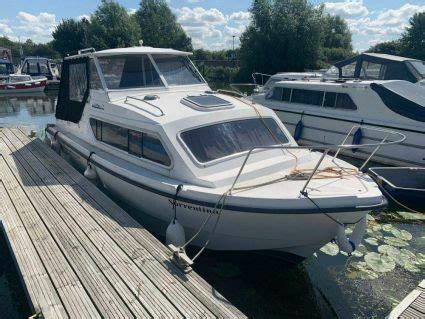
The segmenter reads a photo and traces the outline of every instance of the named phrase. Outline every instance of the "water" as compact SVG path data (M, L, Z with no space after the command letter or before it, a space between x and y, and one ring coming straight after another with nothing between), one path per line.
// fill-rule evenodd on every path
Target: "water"
M392 207L387 213L374 215L368 222L368 233L365 237L370 243L364 242L364 254L349 257L341 254L335 255L335 247L330 244L313 256L299 264L293 264L282 255L272 252L221 252L207 251L196 261L195 270L240 309L252 318L348 318L383 317L420 282L423 277L424 264L413 266L396 264L390 271L384 272L374 271L365 261L366 253L377 253L381 246L386 245L389 237L407 236L401 229L413 234L413 238L402 242L403 247L398 248L399 253L403 250L403 258L397 259L412 262L411 258L419 259L425 251L425 238L424 221L406 220L396 213L398 207ZM54 122L54 110L56 97L53 93L48 95L44 94L15 97L0 97L0 126L8 126L29 125L41 135L46 124ZM25 297L11 257L8 253L4 240L0 237L0 312L4 318L15 318L26 317L28 313ZM399 241L390 238L391 245L401 245ZM192 255L195 251L191 250L188 254ZM125 203L119 203L126 208Z

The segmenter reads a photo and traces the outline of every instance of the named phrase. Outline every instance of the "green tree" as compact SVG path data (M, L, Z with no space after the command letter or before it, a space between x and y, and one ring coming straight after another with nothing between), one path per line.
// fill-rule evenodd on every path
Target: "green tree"
M306 0L254 0L251 10L252 20L246 31L242 34L241 39L240 57L241 61L241 75L246 79L252 71L268 73L275 73L279 71L302 71L306 68L315 68L320 57L322 44L322 38L321 27L323 11L323 6L315 7Z
M328 63L332 64L337 61L345 59L353 55L352 39L352 35L345 20L339 16L333 16L329 14L323 17L322 25L323 41L323 50L324 60Z
M401 54L405 56L422 60L425 60L425 10L424 12L416 13L410 18L409 23L410 25L407 27L400 40L401 44Z
M62 20L52 33L53 39L52 44L53 48L59 52L63 56L76 53L79 49L84 48L88 46L88 27L90 23L87 19L83 18L82 20L78 21L71 19Z
M136 13L135 17L141 31L141 36L145 45L166 48L172 48L187 51L192 51L192 45L191 38L187 36L181 26L177 21L176 16L173 14L165 0L142 0L140 3L140 7Z
M103 49L134 46L137 45L140 38L140 30L135 19L130 16L125 8L114 1L110 0L102 0L101 4L93 14L91 15L89 27L89 38L90 44L98 50Z
M387 54L396 55L401 55L401 49L402 49L400 40L393 40L395 41L390 41L378 43L375 45L369 48L366 52L377 53Z

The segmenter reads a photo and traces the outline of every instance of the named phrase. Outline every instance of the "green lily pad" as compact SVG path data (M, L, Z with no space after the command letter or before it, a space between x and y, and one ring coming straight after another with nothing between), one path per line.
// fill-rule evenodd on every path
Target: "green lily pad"
M378 239L373 237L368 237L370 238L366 238L364 241L369 244L374 246L378 246Z
M382 273L392 271L395 267L395 263L393 259L391 257L377 253L373 252L369 252L365 257L365 261L368 267L377 272Z
M352 234L353 230L353 227L348 227L345 229L345 233L348 235Z
M339 248L337 244L329 242L329 243L322 247L320 250L321 251L326 254L332 256L336 256L339 252Z
M398 257L395 261L397 264L403 267L407 264L415 264L416 262L416 257L414 253L406 249L401 249Z
M391 232L393 228L394 227L390 224L386 224L382 225L382 230L386 232Z
M382 232L378 230L374 231L373 229L367 229L366 231L369 236L374 237L380 239L382 239L384 236Z
M347 269L346 273L346 277L352 279L362 279L367 280L372 279L376 279L380 276L377 273L372 270L368 268L366 262L352 262L348 268Z
M421 214L408 212L398 212L396 213L404 219L409 220L425 220L425 214Z
M397 248L390 245L380 245L378 248L378 252L384 255L386 255L393 259L395 261L397 260L400 254L400 250Z
M360 244L352 254L352 256L359 258L363 257L364 255L368 253L368 251L366 247L362 244Z
M416 263L415 263L417 267L421 268L425 268L425 254L421 253L418 253L416 256Z
M410 272L419 272L421 271L416 265L409 262L408 262L404 264L403 268Z
M375 225L374 226L373 224L372 229L374 232L379 231L382 229L381 225L377 224Z
M405 230L401 230L394 228L392 229L391 230L391 234L392 232L393 236L406 241L410 241L412 238L412 234L409 232Z
M409 244L405 241L401 239L394 237L384 237L384 242L389 245L397 247L402 247L409 246Z

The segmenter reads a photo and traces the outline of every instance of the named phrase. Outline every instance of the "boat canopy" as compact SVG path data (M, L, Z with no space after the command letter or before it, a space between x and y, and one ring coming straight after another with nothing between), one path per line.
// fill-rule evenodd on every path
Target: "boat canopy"
M421 80L425 77L425 65L423 61L408 58L385 54L369 53L364 53L354 57L338 62L334 66L338 68L340 78L355 78L367 80L403 80L415 83Z
M8 60L4 59L0 59L0 75L6 75L13 74L14 72L14 68L12 63Z

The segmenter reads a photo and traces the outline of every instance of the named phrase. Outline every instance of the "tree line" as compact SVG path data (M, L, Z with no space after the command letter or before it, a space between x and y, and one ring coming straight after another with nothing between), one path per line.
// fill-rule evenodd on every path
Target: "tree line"
M102 0L97 9L88 18L62 20L52 33L53 40L45 44L35 44L30 39L21 45L4 37L0 39L0 46L11 47L13 56L18 56L21 47L26 55L37 55L57 58L76 53L81 48L93 47L98 50L139 45L139 40L143 39L144 45L158 47L170 47L178 50L193 51L193 59L198 61L207 60L226 60L235 58L234 53L240 62L238 67L226 67L217 68L210 66L204 68L210 77L220 79L227 78L242 81L249 80L252 72L274 73L285 71L301 71L328 67L332 63L353 56L352 35L345 20L339 16L328 15L324 10L324 5L316 6L308 0L253 0L250 10L251 20L247 28L240 37L241 46L235 52L231 50L211 51L203 49L193 50L191 39L185 32L165 0L141 0L138 8L134 14L113 0ZM403 34L400 40L382 43L372 47L369 51L404 55L425 60L425 13L418 13L410 19L410 25Z

